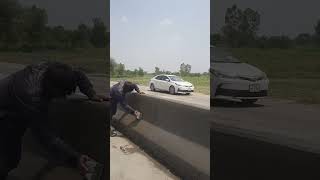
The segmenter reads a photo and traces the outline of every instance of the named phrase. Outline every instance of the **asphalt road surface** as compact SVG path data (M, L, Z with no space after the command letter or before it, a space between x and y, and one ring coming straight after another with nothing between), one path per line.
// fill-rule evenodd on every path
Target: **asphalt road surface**
M157 98L164 99L170 101L188 105L193 106L200 108L204 108L205 109L210 110L210 96L199 93L191 93L190 95L186 95L182 94L172 95L166 92L155 92L151 91L149 87L145 86L139 85L140 90L146 93L147 96L151 96ZM117 82L111 82L110 84L111 86L115 84Z
M225 130L228 129L233 133L240 133L245 132L245 134L263 140L286 145L303 150L320 153L320 105L315 105L299 104L293 101L267 98L257 102L255 105L247 106L239 104L233 104L221 102L212 107L212 120L214 128L218 129L220 128Z

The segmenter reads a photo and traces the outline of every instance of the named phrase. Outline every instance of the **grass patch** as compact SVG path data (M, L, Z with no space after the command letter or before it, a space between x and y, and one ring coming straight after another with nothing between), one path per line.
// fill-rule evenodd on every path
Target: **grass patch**
M184 77L181 77L185 80L188 81L194 85L195 87L195 92L202 93L208 95L210 94L210 77L208 76L203 76L197 77L188 76ZM138 84L140 85L149 86L150 79L154 76L152 75L144 75L146 76L138 77L133 77L115 78L111 78L111 81L127 80Z
M101 73L105 74L110 70L107 66L107 53L105 48L93 48L91 49L86 49L64 50L66 51L60 50L53 50L39 51L30 53L16 52L0 52L0 62L14 63L28 65L26 64L31 64L40 62L44 60L55 61L63 62L82 69L88 73Z

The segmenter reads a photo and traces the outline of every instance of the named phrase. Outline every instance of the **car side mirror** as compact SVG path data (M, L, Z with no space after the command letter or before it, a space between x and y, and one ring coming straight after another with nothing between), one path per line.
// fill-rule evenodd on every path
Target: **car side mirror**
M170 80L168 79L165 80L168 82L170 82Z

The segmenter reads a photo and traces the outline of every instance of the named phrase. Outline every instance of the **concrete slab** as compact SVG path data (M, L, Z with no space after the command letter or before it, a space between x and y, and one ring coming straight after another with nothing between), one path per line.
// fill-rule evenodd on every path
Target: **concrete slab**
M110 137L110 180L145 180L149 179L156 180L178 180L179 178L174 176L171 172L154 160L145 153L137 146L124 137Z

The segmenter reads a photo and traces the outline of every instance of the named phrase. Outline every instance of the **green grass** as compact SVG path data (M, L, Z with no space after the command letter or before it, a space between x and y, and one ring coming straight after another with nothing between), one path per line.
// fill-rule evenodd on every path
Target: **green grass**
M285 99L289 99L304 103L311 103L316 104L320 103L320 48L308 49L301 48L295 49L268 49L242 48L232 49L233 55L239 58L242 62L246 62L255 66L264 71L270 79L270 95L273 97Z
M242 48L232 49L233 55L237 57L242 61L253 65L258 67L267 73L268 77L273 78L320 78L320 48L308 49L298 48L300 49L268 49Z
M97 49L99 48L94 48L92 49L86 49L64 50L66 51L60 50L55 50L39 51L30 53L14 52L0 52L0 62L4 62L22 64L28 64L37 63L43 61L43 60L58 61L72 65L80 68L89 73L104 73L108 72L106 54L106 48Z
M197 77L185 76L187 77L182 77L183 79L192 83L195 87L195 92L202 93L208 95L210 94L210 77L208 76L203 76ZM154 76L152 75L146 75L142 77L134 77L116 78L111 78L111 81L117 81L122 80L124 79L141 85L148 86L149 84L150 79Z

